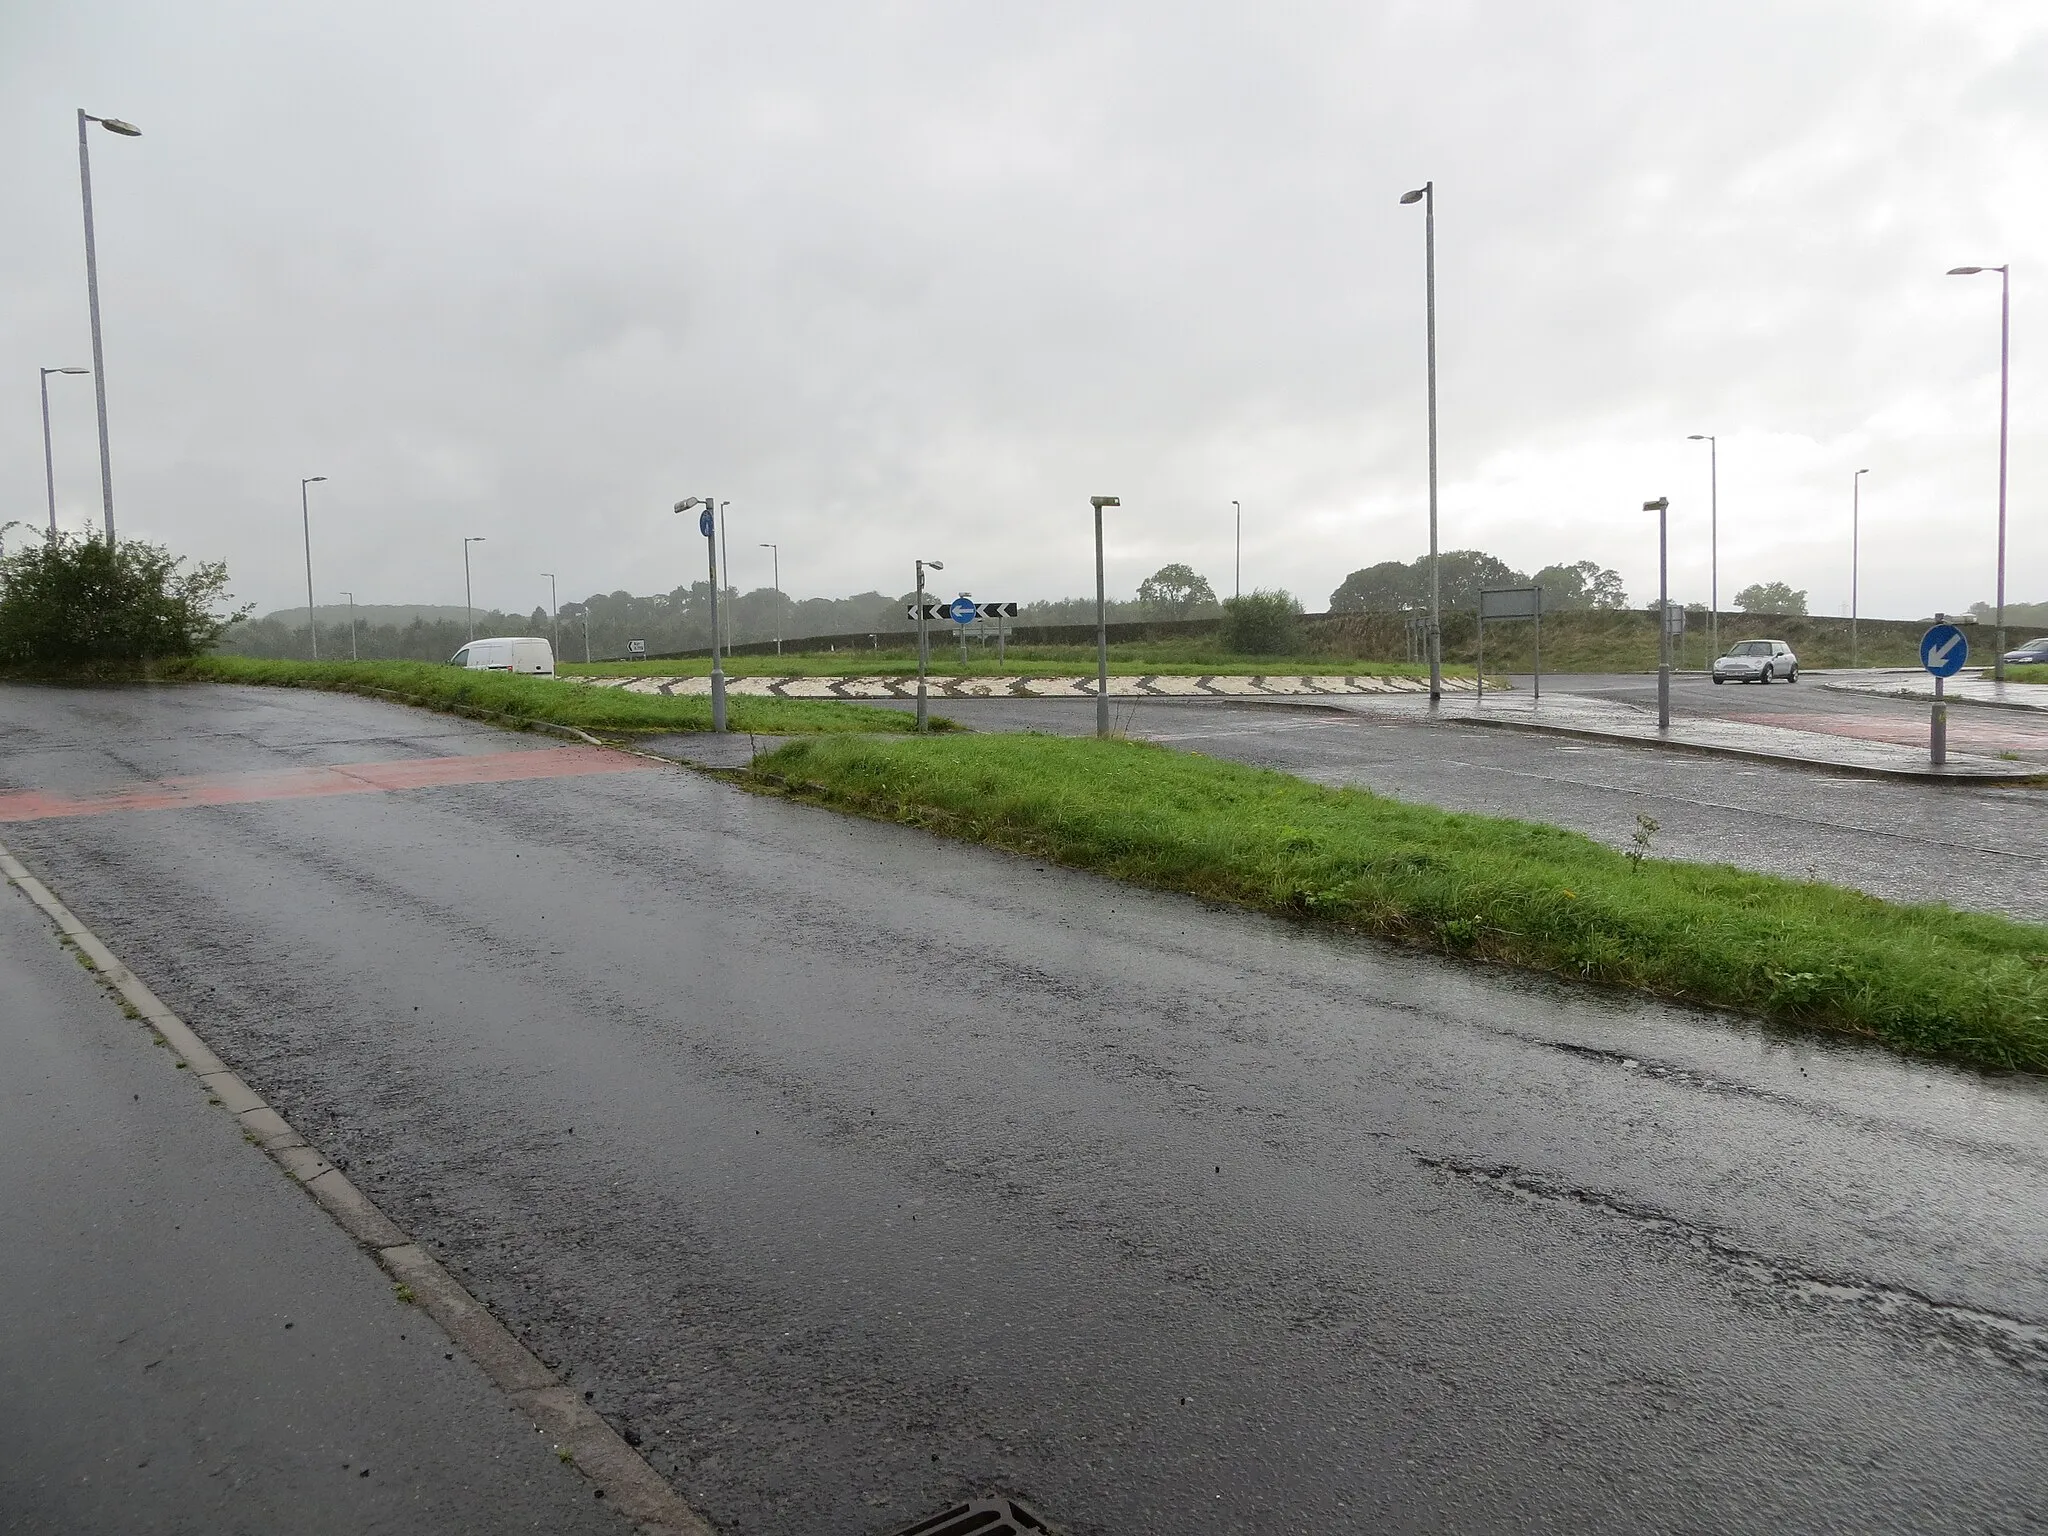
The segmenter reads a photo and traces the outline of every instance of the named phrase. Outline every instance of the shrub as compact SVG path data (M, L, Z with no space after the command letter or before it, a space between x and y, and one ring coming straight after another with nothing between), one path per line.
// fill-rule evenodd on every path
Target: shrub
M193 656L210 648L228 626L250 610L223 615L213 611L226 595L228 576L223 562L202 562L191 569L161 546L138 541L115 542L60 533L0 558L0 668L120 671L154 659Z
M1289 593L1279 589L1259 589L1248 595L1232 598L1224 603L1223 642L1228 649L1243 654L1286 654L1295 647L1301 603Z

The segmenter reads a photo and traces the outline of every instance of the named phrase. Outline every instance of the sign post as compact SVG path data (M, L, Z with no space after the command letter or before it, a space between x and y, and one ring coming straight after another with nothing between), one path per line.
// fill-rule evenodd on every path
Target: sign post
M712 732L723 734L726 728L725 678L722 670L718 616L718 547L715 499L707 496L688 497L674 505L674 512L679 515L693 509L702 508L698 522L700 535L706 539L710 597L711 659L710 684Z
M1478 702L1483 703L1484 689L1484 626L1487 619L1502 620L1530 619L1534 621L1535 649L1534 700L1540 702L1541 655L1540 650L1541 588L1537 586L1482 590L1480 596L1477 635Z
M1946 759L1947 708L1944 696L1944 680L1958 673L1968 659L1968 641L1963 631L1937 613L1937 623L1924 634L1920 646L1921 664L1935 679L1935 701L1931 707L1930 722L1930 759L1933 766L1943 766Z

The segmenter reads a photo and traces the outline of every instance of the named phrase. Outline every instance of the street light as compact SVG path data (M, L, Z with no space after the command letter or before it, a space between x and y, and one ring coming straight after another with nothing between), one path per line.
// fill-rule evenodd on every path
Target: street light
M1967 266L1950 269L1947 275L1973 275L1994 271L2001 275L2001 347L2000 424L1996 636L1994 679L2002 684L2005 676L2004 663L2006 640L2004 621L2007 477L2009 429L2009 357L2010 271L2007 265L1995 266Z
M1442 693L1439 556L1438 547L1438 458L1433 181L1403 194L1399 200L1403 206L1421 202L1425 208L1426 264L1426 314L1428 370L1428 452L1430 557L1429 656L1429 689L1432 708L1440 705Z
M483 535L463 538L463 555L465 574L465 602L467 617L467 630L468 640L473 642L475 638L469 547L472 543L487 541Z
M50 374L82 375L91 371L81 367L61 367L57 368L40 368L40 381L42 420L46 467L46 484L48 499L49 532L51 539L55 539L57 531L50 415L47 382Z
M1707 441L1710 445L1710 657L1718 657L1718 506L1717 437L1709 434L1692 434L1687 439L1691 441Z
M555 657L558 664L561 658L559 611L555 573L542 573L550 582L550 609Z
M927 731L927 689L926 676L928 660L927 623L925 612L925 587L924 576L927 569L943 571L945 567L942 561L918 559L916 563L916 599L918 642L918 672L916 702L916 730L921 733Z
M773 584L776 597L775 645L777 656L782 655L782 597L779 581L779 545L771 542L764 542L759 546L771 549L773 566Z
M1103 547L1103 507L1120 507L1120 498L1113 496L1094 496L1090 498L1094 513L1098 624L1098 670L1097 729L1098 738L1106 739L1111 732L1107 689L1108 677L1106 646L1106 596Z
M1662 497L1643 503L1643 510L1659 512L1659 600L1657 618L1659 637L1658 697L1659 730L1668 730L1670 721L1670 687L1671 673L1669 639L1670 619L1668 596L1667 525L1668 498Z
M77 116L80 172L93 363L92 368L95 379L105 534L110 547L115 539L114 503L111 485L110 446L106 400L101 321L97 281L96 250L90 178L87 124L94 121L117 136L140 137L140 129L120 119L95 117L78 108Z
M1851 609L1851 664L1853 670L1858 664L1857 626L1858 622L1859 591L1858 578L1860 562L1860 478L1869 472L1866 467L1855 471L1852 477L1852 586Z
M308 600L309 634L312 660L318 661L317 632L314 610L314 591L310 553L310 532L307 487L312 483L320 483L326 480L325 476L302 478L302 531L304 542Z
M351 662L358 660L357 646L356 623L353 612L354 607L352 591L343 591L343 595L347 601L349 620L348 618L351 644Z
M1241 598L1241 558L1242 522L1241 503L1233 498L1233 506L1236 511L1236 548L1234 568L1234 597Z
M721 664L718 603L719 563L719 522L715 499L707 496L692 496L676 503L673 510L678 515L693 509L702 508L699 521L700 532L706 539L711 595L711 683L712 729L714 733L725 733L726 726L725 680Z

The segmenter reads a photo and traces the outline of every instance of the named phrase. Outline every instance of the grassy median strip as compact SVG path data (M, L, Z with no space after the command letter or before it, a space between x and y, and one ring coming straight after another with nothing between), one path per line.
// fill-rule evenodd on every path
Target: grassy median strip
M523 677L419 662L305 662L214 655L159 664L152 669L156 676L229 683L312 688L379 695L394 694L423 707L481 711L525 721L547 721L592 732L643 733L705 731L711 727L709 698L630 693L547 678ZM908 713L849 703L731 696L728 701L728 726L735 731L768 735L908 731L913 723Z
M792 743L755 761L754 781L796 797L1131 880L1485 959L1875 1039L1907 1052L1996 1068L2048 1070L2048 928L1936 906L1904 906L1828 885L1618 852L1579 834L1543 825L1439 810L1153 746L1023 735L882 740L844 737Z

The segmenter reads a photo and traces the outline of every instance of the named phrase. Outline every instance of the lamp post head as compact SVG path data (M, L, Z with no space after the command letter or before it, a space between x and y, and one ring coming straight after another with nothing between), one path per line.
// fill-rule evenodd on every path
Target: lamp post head
M1113 496L1092 496L1090 500L1092 506L1099 510L1105 507L1120 507L1120 498Z
M82 375L91 373L88 368L80 367L61 367L59 368L48 368L40 370L46 374Z
M1693 441L1712 440L1711 435L1703 434L1689 434L1687 440Z
M313 483L320 483L326 481L327 477L323 476L314 476L302 478L302 485L307 485Z
M1947 275L1975 275L1987 270L1982 266L1963 266L1947 270Z
M1661 497L1655 500L1643 502L1643 510L1665 512L1668 508L1668 498Z
M121 136L132 137L141 137L141 129L123 120L115 118L95 118L105 130Z
M677 515L704 505L709 505L704 497L691 496L675 504L673 510Z
M1411 205L1422 201L1425 195L1426 188L1419 188L1404 193L1399 199L1400 205Z
M930 560L919 562L929 569L943 571L945 568L943 562L938 560Z

